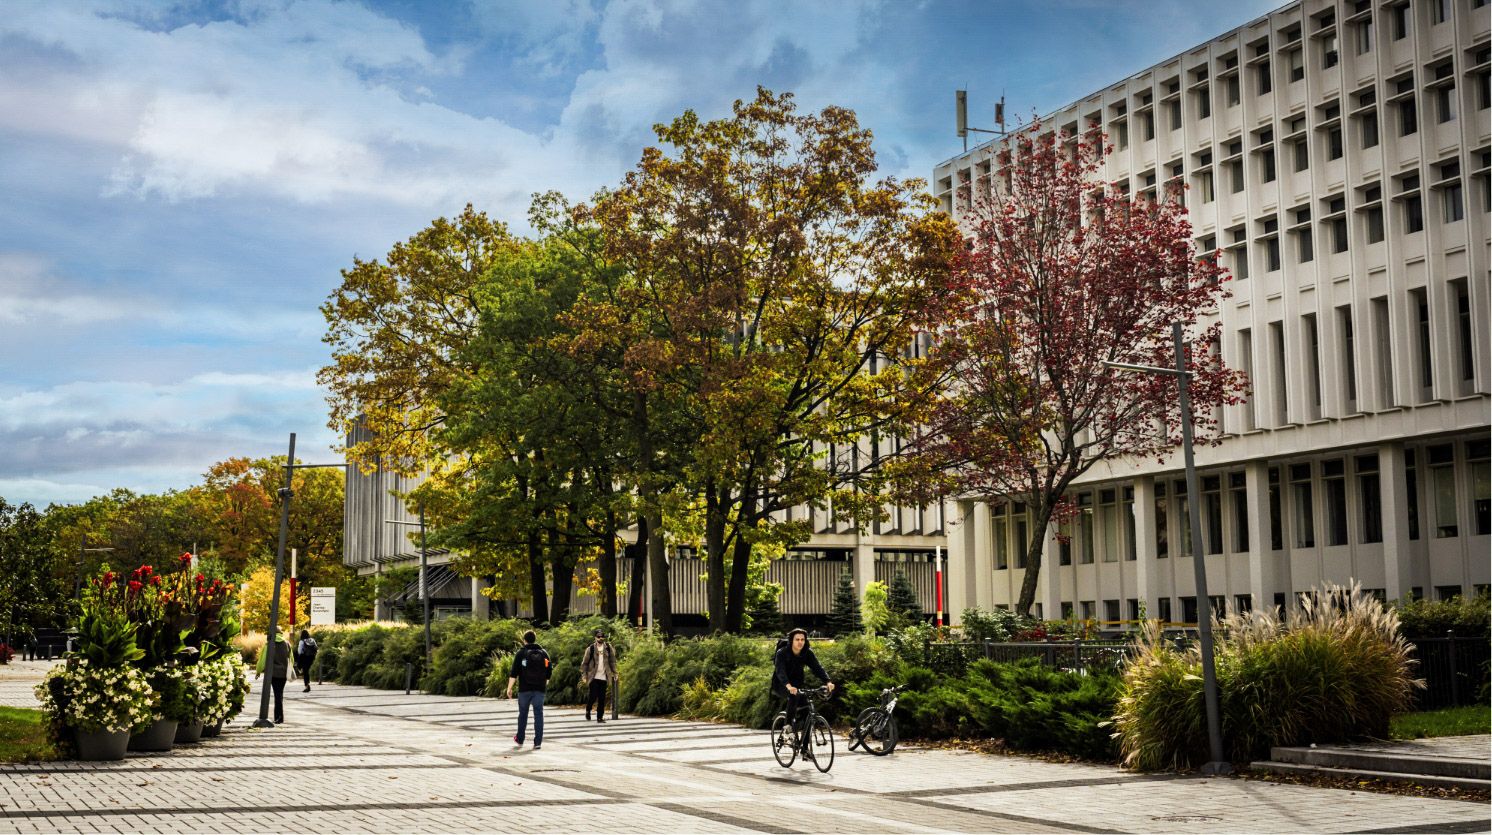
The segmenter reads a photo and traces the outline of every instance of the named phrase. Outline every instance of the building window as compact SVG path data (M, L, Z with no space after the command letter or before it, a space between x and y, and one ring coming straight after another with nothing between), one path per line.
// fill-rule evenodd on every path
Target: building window
M992 534L995 566L995 570L1006 570L1008 566L1009 545L1007 537L1008 531L1008 523L1005 505L999 505L994 508L992 519Z
M1130 621L1141 621L1141 612L1138 598L1131 598L1126 600L1127 619Z
M1462 587L1458 585L1441 585L1434 587L1437 599L1440 601L1451 601L1461 596Z
M1421 537L1419 506L1418 473L1417 462L1414 450L1405 450L1405 456L1407 519L1407 524L1410 540L1417 540Z
M1429 0L1430 12L1430 17L1432 25L1439 25L1445 23L1448 18L1447 7L1448 0Z
M1329 69L1336 66L1339 62L1339 55L1336 35L1334 33L1322 36L1320 40L1322 53L1322 63L1323 69Z
M1349 240L1345 208L1346 210L1345 198L1341 195L1328 198L1324 201L1327 215L1323 222L1330 240L1333 253L1340 254L1348 251L1349 245Z
M1120 621L1120 603L1118 599L1108 599L1103 601L1104 613L1104 620L1109 623L1116 623Z
M1239 343L1239 368L1248 382L1249 390L1247 394L1247 400L1243 405L1243 428L1246 432L1256 428L1257 420L1255 411L1257 402L1253 389L1257 382L1254 376L1254 367L1252 349L1252 335L1250 329L1239 329L1238 337Z
M1460 374L1461 381L1466 382L1474 380L1475 372L1475 355L1473 335L1473 323L1470 310L1468 288L1465 279L1451 282L1451 288L1455 298Z
M1456 105L1457 101L1455 88L1452 83L1445 83L1433 89L1436 106L1437 123L1443 124L1456 120Z
M1393 350L1392 332L1388 299L1385 295L1371 299L1371 305L1373 316L1373 341L1376 347L1375 363L1378 371L1379 407L1385 410L1398 406L1395 392L1394 371L1395 356Z
M1429 393L1433 386L1433 360L1430 313L1426 288L1417 288L1409 291L1411 304L1415 310L1418 340L1417 344L1418 350L1419 382L1422 390L1422 402L1431 398Z
M1357 369L1355 350L1355 338L1351 305L1345 305L1338 308L1338 326L1342 341L1343 387L1344 400L1349 411L1357 411L1358 396L1356 375Z
M1199 612L1197 600L1196 596L1187 596L1181 598L1183 613L1183 622L1187 624L1197 624L1199 621Z
M1122 544L1116 500L1117 491L1111 488L1101 490L1099 494L1098 525L1103 537L1103 562L1118 562Z
M1460 181L1449 182L1438 187L1442 197L1443 221L1448 224L1464 220L1463 191Z
M1356 54L1361 55L1371 52L1373 47L1373 22L1371 18L1358 22L1355 26L1355 38Z
M1058 528L1059 534L1058 538L1059 564L1063 566L1070 566L1072 562L1073 544L1073 525L1070 520L1060 523Z
M1307 358L1308 366L1307 370L1309 389L1308 403L1311 407L1311 415L1313 419L1320 417L1322 405L1321 362L1319 344L1319 330L1316 314L1307 314L1302 317L1302 336L1308 348Z
M1209 85L1203 84L1194 88L1194 99L1199 120L1210 118L1211 110L1210 89Z
M1283 322L1274 322L1269 324L1274 360L1270 370L1274 381L1274 400L1275 426L1285 426L1288 422L1288 385L1289 367L1286 360L1283 326Z
M1229 485L1233 508L1234 553L1247 553L1250 545L1248 522L1248 500L1246 485L1246 474L1241 472L1234 472L1229 474Z
M1084 493L1079 496L1078 503L1079 510L1078 525L1078 530L1081 540L1079 547L1079 558L1080 564L1092 564L1094 560L1094 518L1093 493Z
M1287 50L1285 55L1289 82L1294 83L1303 80L1305 74L1302 50L1298 46L1291 49Z
M1330 546L1346 545L1348 541L1348 528L1345 471L1343 459L1330 459L1322 463L1323 489L1326 520L1326 544Z
M1280 471L1278 467L1271 467L1268 471L1268 495L1271 549L1275 551L1284 550L1282 503L1280 476Z
M1388 8L1394 40L1401 40L1408 36L1410 25L1410 9L1408 1Z
M1235 596L1235 609L1239 614L1247 613L1252 611L1252 596L1249 594L1239 594Z
M1126 486L1121 490L1120 522L1124 529L1124 560L1129 561L1137 560L1136 532L1134 514L1134 498L1133 487Z
M1027 562L1027 554L1030 546L1029 531L1029 516L1024 502L1016 502L1013 507L1014 529L1014 555L1015 568L1020 569L1026 568Z
M1223 532L1221 478L1215 475L1202 478L1203 501L1202 506L1206 550L1208 554L1223 554Z
M1489 466L1489 442L1486 438L1467 442L1465 447L1472 495L1472 517L1474 525L1474 534L1480 536L1492 535L1492 480L1492 471Z
M1429 472L1435 523L1435 538L1452 538L1458 536L1458 511L1455 478L1453 447L1448 443L1428 447Z
M1166 493L1166 487L1164 483L1157 482L1155 486L1155 538L1156 554L1158 559L1164 559L1168 557L1168 527Z
M1382 511L1380 478L1378 471L1378 456L1374 454L1356 456L1355 460L1357 473L1360 515L1361 519L1361 541L1365 543L1382 543Z
M1292 149L1293 165L1294 172L1302 172L1308 170L1309 166L1309 159L1308 142L1304 136L1298 136L1289 142Z
M1188 557L1193 555L1193 539L1192 534L1190 498L1187 493L1187 487L1185 481L1177 480L1174 484L1175 501L1177 514L1179 547L1177 556Z
M1311 464L1291 464L1290 469L1294 509L1294 528L1295 536L1294 543L1296 548L1315 548L1315 543L1313 486L1311 479Z
M1258 95L1263 96L1272 92L1272 67L1270 61L1266 58L1255 64L1255 75Z
M1295 241L1297 263L1309 263L1313 261L1314 257L1313 235L1310 223L1312 213L1308 205L1292 210L1291 214L1293 223L1291 234Z
M1167 624L1172 623L1172 599L1168 597L1163 597L1158 599L1157 604L1157 616L1160 621Z
M1412 93L1407 96L1396 100L1399 116L1399 136L1405 136L1414 135L1417 131L1417 116L1416 103Z
M1379 129L1376 109L1369 109L1357 115L1359 127L1361 146L1365 150L1379 145Z
M1374 184L1361 189L1359 193L1360 206L1359 211L1363 219L1364 232L1368 243L1377 243L1383 241L1385 236L1382 202L1382 189L1380 185Z

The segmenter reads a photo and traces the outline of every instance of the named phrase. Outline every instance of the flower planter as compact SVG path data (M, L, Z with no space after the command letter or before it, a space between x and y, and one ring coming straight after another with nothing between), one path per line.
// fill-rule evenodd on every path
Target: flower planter
M128 749L132 751L153 752L167 752L172 749L178 723L176 720L158 719L144 731L130 737Z
M188 744L200 742L204 728L202 720L179 723L174 736L174 744Z
M77 731L75 735L78 759L84 761L115 761L124 759L130 739L130 733L128 729L115 732L106 731L90 732Z
M211 738L219 736L222 730L223 720L221 719L212 725L204 725L201 734L202 738Z

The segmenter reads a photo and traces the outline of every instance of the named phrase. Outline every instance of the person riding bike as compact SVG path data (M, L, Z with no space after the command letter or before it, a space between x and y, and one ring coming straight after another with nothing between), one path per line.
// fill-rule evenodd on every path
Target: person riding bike
M787 709L796 727L800 710L807 704L808 696L802 692L805 684L805 667L826 683L828 691L832 694L835 686L810 648L806 631L795 628L779 641L774 660L774 673L772 681L772 692L788 701Z

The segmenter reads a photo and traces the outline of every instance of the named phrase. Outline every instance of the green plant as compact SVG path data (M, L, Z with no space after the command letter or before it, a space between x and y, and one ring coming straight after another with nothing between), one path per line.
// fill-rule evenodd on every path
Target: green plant
M1017 634L1030 628L1035 623L1033 619L1005 609L984 610L977 608L968 608L961 613L961 627L966 639L979 642L987 641L996 642L1010 641Z
M890 622L891 614L887 606L888 588L885 583L878 581L873 581L866 584L862 609L862 620L867 630L872 633L879 634L884 632Z
M431 669L421 678L420 687L427 692L453 696L475 695L483 691L494 654L513 650L521 641L522 629L519 622L510 620L490 621L473 621L465 619L454 619L445 638L433 653ZM329 648L323 647L322 652L327 652Z
M33 691L55 730L69 729L85 732L113 732L142 729L152 723L158 704L158 696L144 673L131 666L98 667L81 658L74 663L53 667ZM66 733L58 733L58 738L67 739Z
M222 718L226 722L231 721L240 714L245 704L245 700L250 688L246 674L246 667L240 654L230 653L222 657L221 662L227 670L231 684L231 688L228 692L229 708Z
M202 700L198 692L198 684L185 667L165 666L146 671L150 685L159 695L160 699L156 709L156 717L185 723L196 721Z
M1459 637L1488 637L1492 632L1492 602L1486 594L1473 597L1455 597L1449 600L1433 601L1413 599L1395 604L1403 634L1412 641L1424 638L1444 638L1449 633Z
M851 574L847 569L840 573L837 589L833 599L831 611L827 622L829 630L835 635L847 635L859 633L862 629L860 606Z
M1413 678L1410 646L1400 633L1397 615L1358 588L1328 587L1322 592L1304 597L1303 606L1282 621L1274 611L1230 615L1221 623L1215 649L1223 735L1230 745L1229 757L1236 760L1254 759L1267 753L1270 747L1388 736L1390 718L1410 707L1413 689L1424 685ZM1196 646L1180 652L1160 639L1158 628L1152 623L1141 636L1134 656L1125 669L1123 690L1114 721L1126 765L1144 769L1179 768L1201 761L1207 754L1200 662Z
M896 629L919 623L923 618L916 591L904 570L898 568L895 572L887 594L886 607L890 616L887 628Z
M191 671L199 698L197 718L210 725L226 718L232 709L234 691L239 684L233 679L241 668L241 658L235 666L236 653L228 653L212 660L199 662Z
M39 710L0 706L0 763L48 761L58 759L59 753L56 745L50 738L47 714Z
M1391 737L1397 739L1412 739L1430 737L1484 735L1492 731L1492 722L1489 718L1489 710L1484 704L1402 714L1391 719Z

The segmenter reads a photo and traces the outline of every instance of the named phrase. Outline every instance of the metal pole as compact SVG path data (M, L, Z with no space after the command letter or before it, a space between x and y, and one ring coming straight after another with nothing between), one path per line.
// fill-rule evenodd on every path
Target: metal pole
M419 506L420 549L421 556L420 575L420 594L423 605L425 656L425 670L429 668L431 657L431 625L430 602L428 590L428 576L425 515L422 501Z
M1172 326L1179 404L1180 408L1192 551L1198 607L1199 633L1211 761L1202 767L1203 774L1231 774L1231 766L1225 755L1220 726L1219 697L1215 671L1213 639L1200 514L1200 488L1194 460L1192 415L1190 410L1189 387L1191 375L1186 366L1182 325L1178 322Z
M269 719L270 695L280 598L280 590L284 569L284 559L288 535L288 524L292 495L292 479L294 470L296 434L292 432L289 436L289 444L284 486L279 492L282 503L282 509L274 572L273 586L265 646L262 652L270 653L266 658L262 678L259 718L253 723L253 727L266 728L275 726Z

